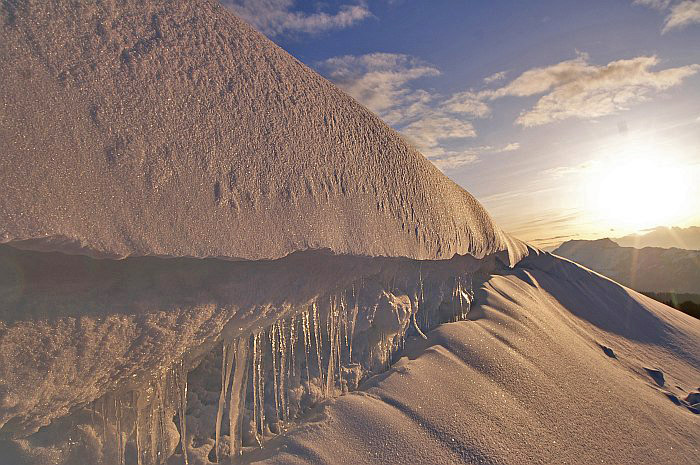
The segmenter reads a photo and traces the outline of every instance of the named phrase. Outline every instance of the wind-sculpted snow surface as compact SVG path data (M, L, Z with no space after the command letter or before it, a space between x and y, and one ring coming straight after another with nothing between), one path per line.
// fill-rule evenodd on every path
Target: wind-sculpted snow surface
M463 464L604 463L627 464L696 464L700 451L700 322L563 259L549 255L527 258L514 269L492 276L475 291L475 302L466 321L441 325L424 339L407 340L401 359L386 373L370 379L360 390L327 403L306 426L267 445L268 452L255 457L265 464L376 464L380 463Z
M327 249L343 254L401 256L419 259L451 258L454 254L482 256L510 247L513 263L526 251L494 225L486 211L471 195L448 179L394 131L358 103L278 47L213 0L177 1L71 2L40 0L2 3L0 11L0 149L1 159L0 241L24 248L112 257L153 255L275 260L298 250Z

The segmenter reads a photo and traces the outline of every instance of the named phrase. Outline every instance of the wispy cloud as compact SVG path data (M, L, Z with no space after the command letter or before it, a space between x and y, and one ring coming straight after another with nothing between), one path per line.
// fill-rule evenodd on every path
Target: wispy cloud
M661 10L668 8L671 3L671 0L634 0L633 3L639 5L645 6L656 9Z
M470 115L480 118L488 116L491 112L490 107L486 104L478 93L471 91L465 91L463 92L456 93L442 103L442 107L448 112Z
M435 95L423 90L414 90L407 86L408 83L420 78L440 75L440 70L413 57L403 54L381 53L373 53L359 56L347 55L328 59L318 64L319 70L348 93L390 124L397 124L413 118L426 112L431 101L435 99Z
M341 5L333 14L322 11L312 13L306 13L299 11L294 11L295 0L223 0L223 3L261 32L271 37L289 32L317 33L330 30L347 28L373 15L364 3L348 4Z
M453 151L444 149L441 145L437 144L428 150L424 150L426 157L434 163L439 168L444 171L477 162L481 159L483 155L503 153L519 150L520 144L516 142L499 147L489 146L490 145L483 146L469 147L459 151Z
M447 139L456 139L471 138L476 136L476 132L471 122L464 121L437 114L422 117L402 129L402 133L408 137L420 147L431 151L440 145L440 141Z
M600 66L590 64L588 55L580 53L577 58L546 67L528 70L506 85L496 90L484 91L479 95L483 98L495 99L510 96L523 97L544 94L531 109L522 112L515 122L520 125L526 127L538 126L570 118L591 119L613 114L628 109L631 105L648 100L652 94L681 84L685 78L698 72L700 65L695 64L686 66L655 71L651 69L659 64L659 59L654 56L642 56L631 59L619 60Z
M692 24L700 24L700 1L696 0L686 0L673 6L670 12L664 22L662 33L668 32L670 30L683 28Z
M483 80L485 84L490 84L505 79L506 75L507 75L507 71L500 71L502 72L497 72L491 75L484 78Z
M662 30L662 34L674 29L680 29L693 24L700 24L700 0L683 0L679 2L670 0L633 0L634 4L646 6L658 10L667 12Z
M479 152L471 149L467 149L462 151L452 151L442 150L439 155L432 155L426 156L431 162L441 170L444 171L475 163L479 160Z
M520 149L520 144L516 142L514 143L510 143L508 144L499 151L500 152L508 152L515 151Z

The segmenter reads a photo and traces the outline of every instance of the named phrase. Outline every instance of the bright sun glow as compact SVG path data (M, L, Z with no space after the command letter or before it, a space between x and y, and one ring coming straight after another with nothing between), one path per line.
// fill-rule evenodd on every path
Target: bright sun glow
M676 161L673 154L655 147L638 144L634 146L626 146L624 150L612 155L596 164L588 173L589 205L592 211L608 228L638 230L655 226L672 224L687 215L690 190L690 177L683 164Z

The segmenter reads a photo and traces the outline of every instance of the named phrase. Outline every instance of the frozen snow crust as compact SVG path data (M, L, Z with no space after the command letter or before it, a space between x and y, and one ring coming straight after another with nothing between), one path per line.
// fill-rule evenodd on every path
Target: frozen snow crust
M338 254L439 259L468 254L478 257L510 248L513 263L526 251L501 231L474 197L448 179L377 117L214 1L183 1L68 2L39 0L3 3L0 9L0 149L1 159L0 242L34 250L57 250L100 257L153 256L247 259L277 259L299 250L329 249Z

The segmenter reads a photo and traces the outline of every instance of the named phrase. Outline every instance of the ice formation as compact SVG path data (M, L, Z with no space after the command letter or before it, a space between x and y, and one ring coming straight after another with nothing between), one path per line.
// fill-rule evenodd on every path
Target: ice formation
M441 285L441 292L430 302L425 302L421 276L412 298L408 298L408 289L396 287L389 290L364 289L359 282L349 290L326 296L297 312L282 318L256 332L221 341L220 385L215 429L214 456L217 463L230 460L234 464L242 452L242 446L260 447L270 435L284 431L303 415L304 411L320 401L357 388L359 379L388 368L392 357L411 333L426 338L424 331L441 322L463 320L468 314L473 292L463 286L462 280L473 275L469 272ZM106 416L117 433L118 446L116 463L123 464L125 444L130 440L135 444L138 463L158 463L171 452L163 442L163 422L169 412L177 412L181 455L186 465L188 445L185 418L186 373L181 360L144 391L138 390L125 395L127 399L146 398L146 413L139 414L134 403L127 407L138 412L131 416L132 426L124 419L122 399L113 401L118 407ZM373 336L363 343L364 355L353 358L351 349L354 339L354 327L358 320L373 327ZM228 450L223 450L221 427L224 413L228 413ZM139 425L138 417L158 418L150 429ZM359 297L363 289L377 296L372 303ZM150 449L141 446L144 430L148 432ZM403 300L406 305L386 305L386 299ZM367 335L368 328L357 334ZM344 373L353 378L345 380Z
M483 273L508 259L504 253L479 260L468 256L426 262L400 258L338 256L327 252L301 252L279 260L254 262L143 257L109 260L51 252L21 251L5 245L0 247L0 290L4 296L0 357L0 377L3 389L2 434L21 444L49 431L64 418L94 432L104 463L158 463L175 454L187 462L193 439L210 438L214 441L212 460L226 461L239 456L243 449L262 445L271 434L287 430L311 405L355 389L362 380L387 368L408 334L420 337L438 323L463 319L472 298L468 286L473 273ZM208 428L187 423L188 373L206 360L218 354L218 392ZM80 422L86 411L92 422Z

